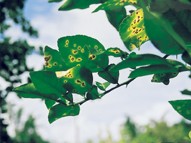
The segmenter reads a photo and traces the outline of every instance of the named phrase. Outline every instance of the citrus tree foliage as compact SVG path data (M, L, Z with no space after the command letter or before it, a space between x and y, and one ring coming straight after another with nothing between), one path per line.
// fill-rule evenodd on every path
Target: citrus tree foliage
M89 100L99 99L111 91L123 85L127 85L137 78L144 76L151 75L152 77L151 82L169 84L171 78L177 77L180 72L191 72L191 2L188 0L161 0L163 1L155 0L146 1L138 0L65 0L63 5L58 9L63 11L88 8L92 4L101 4L92 12L99 12L100 10L104 10L109 21L116 29L129 52L123 51L119 48L104 47L100 42L93 38L83 35L68 36L58 39L58 50L55 50L47 46L44 50L45 65L43 71L30 72L31 82L14 89L21 97L28 98L40 98L44 100L46 105L49 110L49 122L51 123L62 117L78 115L82 104ZM175 110L187 119L191 120L191 100L178 100L176 101L170 101L170 102ZM140 49L142 44L143 44L150 39L153 44L164 56L160 56L152 53L140 54L132 52L136 48ZM122 83L118 83L119 75L119 71L123 69L128 69L131 71L128 78ZM120 63L114 64L109 61L109 56L122 59ZM130 5L135 6L136 10L132 11L127 15L125 6ZM106 81L101 84L94 76L96 74ZM82 101L76 101L74 97L78 95L82 97ZM191 95L191 91L184 89L183 94ZM172 55L181 56L182 60L178 60ZM50 2L60 2L63 0L50 0Z

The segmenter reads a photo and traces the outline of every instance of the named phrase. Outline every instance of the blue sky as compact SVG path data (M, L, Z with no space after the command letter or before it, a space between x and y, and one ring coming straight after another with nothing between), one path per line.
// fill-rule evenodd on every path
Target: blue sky
M168 102L170 100L178 99L187 97L180 94L181 89L189 88L190 82L187 78L188 73L180 74L177 78L172 80L169 86L167 86L162 84L150 83L151 77L144 77L136 80L126 88L127 87L122 87L105 96L101 100L93 101L86 103L82 106L80 115L76 117L70 117L61 119L50 125L47 120L47 116L48 112L44 104L38 100L34 100L26 99L18 100L16 96L12 96L9 100L14 103L17 107L24 107L25 116L22 120L26 119L27 115L31 114L36 117L40 133L46 138L57 143L70 142L72 143L76 141L76 135L79 142L83 142L88 139L96 140L98 136L105 137L109 129L114 139L118 139L120 126L125 120L126 116L130 116L137 124L141 125L147 123L150 119L158 120L163 118L170 123L173 123L177 121L181 118L172 108ZM48 3L47 0L28 0L25 10L25 14L29 19L34 27L36 27L39 32L39 39L28 39L30 43L37 46L41 45L43 46L48 45L56 49L57 47L57 39L63 36L69 35L84 34L98 39L106 48L111 47L119 47L124 50L126 50L116 30L110 25L105 16L104 12L100 12L92 14L91 12L97 7L93 6L86 10L75 10L68 12L59 12L57 11L59 4ZM36 67L36 70L41 69L44 62L42 57L37 55L33 55L28 58L28 62L31 65ZM151 52L160 53L152 45L150 42L148 42L142 46L140 51L135 51L139 53ZM26 37L19 30L17 26L7 33L17 38L20 37ZM127 79L129 71L121 71L121 81ZM113 63L117 60L112 59ZM13 131L10 127L9 132Z

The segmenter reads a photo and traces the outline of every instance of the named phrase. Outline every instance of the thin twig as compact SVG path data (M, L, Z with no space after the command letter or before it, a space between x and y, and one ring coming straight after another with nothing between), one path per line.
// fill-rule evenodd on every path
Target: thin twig
M134 78L130 79L129 80L124 82L120 84L118 84L114 87L106 91L101 94L102 96L107 94L112 91L124 85L128 85L134 80L136 79ZM79 102L74 104L75 105L81 105L86 102L90 100L91 99L87 99L87 98Z

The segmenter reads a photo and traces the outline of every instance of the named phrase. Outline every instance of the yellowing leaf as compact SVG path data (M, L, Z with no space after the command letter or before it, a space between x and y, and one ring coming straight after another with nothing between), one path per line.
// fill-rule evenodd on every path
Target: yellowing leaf
M131 15L127 16L120 25L119 31L121 38L126 46L128 50L132 50L136 48L136 47L139 48L144 42L148 41L148 37L145 31L144 21L144 17L143 10L141 9L134 11Z

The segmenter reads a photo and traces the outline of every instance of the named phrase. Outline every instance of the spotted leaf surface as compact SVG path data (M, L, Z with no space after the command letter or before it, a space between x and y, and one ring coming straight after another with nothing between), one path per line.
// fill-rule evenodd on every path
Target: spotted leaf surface
M127 16L123 21L120 26L119 31L121 38L126 46L128 48L126 49L132 50L136 48L136 47L139 48L144 42L148 41L148 37L145 31L143 10L141 9L134 11L131 15Z
M168 85L170 83L170 79L176 77L178 74L178 72L174 72L172 73L167 73L155 74L152 79L151 81L154 82L159 82L160 83L161 82L165 84L166 85Z
M58 40L58 44L59 50L66 63L67 66L71 68L77 65L81 65L84 66L93 72L96 72L104 68L108 65L108 57L104 52L105 50L103 46L100 42L95 39L89 37L87 36L78 35L74 36L71 36L63 37Z
M173 101L169 101L169 102L176 111L185 118L189 120L191 120L191 100L177 100Z
M93 11L96 12L100 10L113 10L120 9L120 8L125 6L128 5L133 5L137 4L137 0L110 0L106 1L106 2L102 4Z
M117 57L126 58L128 54L129 53L125 52L118 48L109 48L106 50L106 54L109 56Z
M44 55L45 65L45 69L49 71L60 71L67 70L67 68L66 64L58 51L51 48L47 46L45 48Z
M92 87L93 77L91 71L85 68L80 66L77 66L70 69L66 72L56 72L56 74L59 79L62 83L63 87L68 91L72 93L77 93L83 95Z
M80 109L79 105L74 105L68 106L60 104L58 104L54 106L51 108L50 107L48 118L49 123L52 123L57 120L63 117L70 116L75 116L79 114L80 110Z

